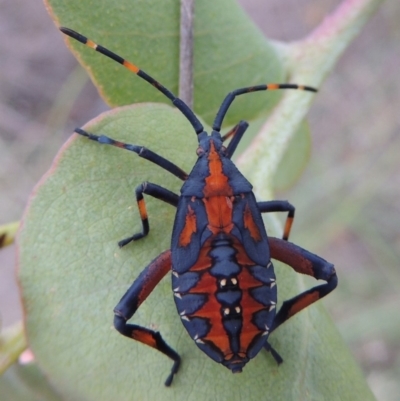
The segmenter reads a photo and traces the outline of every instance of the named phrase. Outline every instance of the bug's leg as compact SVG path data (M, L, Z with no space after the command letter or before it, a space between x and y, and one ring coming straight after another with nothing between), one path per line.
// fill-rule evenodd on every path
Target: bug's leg
M275 360L278 365L280 365L283 361L283 359L276 350L272 347L268 341L263 346L266 351L271 353L272 356Z
M118 242L119 247L122 247L128 244L129 242L138 240L146 236L149 232L149 224L147 212L143 194L147 194L165 202L175 207L178 205L179 196L171 191L160 186L149 182L144 182L135 188L135 193L137 202L141 220L142 222L142 232L134 234L133 236L129 237Z
M277 200L272 201L266 201L257 203L259 209L261 213L278 212L286 212L288 213L285 224L283 236L283 240L287 241L289 237L295 213L295 207L287 201Z
M154 331L141 326L126 323L135 313L139 307L145 300L164 276L171 270L171 252L168 250L162 253L147 266L133 283L114 309L114 325L117 331L127 337L141 342L163 353L174 361L171 371L165 382L166 387L171 385L174 376L177 372L179 368L181 359L178 353L171 348L164 340L159 332Z
M336 273L333 265L320 257L305 250L298 246L286 241L277 238L269 237L269 244L271 253L271 257L288 265L293 268L296 272L308 275L320 280L326 281L326 283L321 285L316 286L284 302L276 315L270 331L274 330L291 317L305 308L328 294L336 288L338 281Z
M131 151L135 153L139 156L150 161L174 175L182 180L186 180L189 175L173 163L152 151L142 146L124 143L113 139L103 135L99 136L88 132L80 128L76 128L75 133L86 137L101 144L105 144L114 146Z
M223 136L222 137L222 142L232 137L232 139L227 147L226 151L226 155L229 159L231 158L244 134L249 125L246 121L241 121Z

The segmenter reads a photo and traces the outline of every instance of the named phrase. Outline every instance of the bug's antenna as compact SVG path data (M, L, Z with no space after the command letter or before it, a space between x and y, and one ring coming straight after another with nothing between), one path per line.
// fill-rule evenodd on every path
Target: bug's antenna
M241 88L229 93L225 98L215 118L213 125L213 130L219 132L224 118L231 104L236 96L248 93L259 91L269 90L288 89L304 90L306 91L317 92L317 89L312 87L294 84L265 84L251 87Z
M171 92L157 81L134 64L128 61L104 47L95 43L93 41L71 29L64 27L59 27L60 31L83 44L121 64L126 68L140 77L149 83L171 100L174 106L178 108L191 124L197 134L203 133L204 129L202 125L193 112L186 103L177 97Z

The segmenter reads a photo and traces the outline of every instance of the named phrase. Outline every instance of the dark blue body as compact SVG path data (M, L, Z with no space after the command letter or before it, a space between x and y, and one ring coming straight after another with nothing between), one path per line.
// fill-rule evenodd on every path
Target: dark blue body
M270 258L267 236L259 209L252 191L252 186L225 155L219 138L212 136L203 139L198 150L199 158L182 189L174 225L171 247L172 261L172 284L177 308L185 327L200 349L213 359L223 364L233 371L240 371L245 364L258 353L267 340L270 328L274 319L277 296L274 271Z

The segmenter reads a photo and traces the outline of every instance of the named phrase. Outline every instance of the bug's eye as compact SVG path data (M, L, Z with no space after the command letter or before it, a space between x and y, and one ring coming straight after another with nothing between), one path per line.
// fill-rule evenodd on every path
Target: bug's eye
M203 148L202 147L198 147L196 151L196 153L199 157L203 155L204 155L205 152Z

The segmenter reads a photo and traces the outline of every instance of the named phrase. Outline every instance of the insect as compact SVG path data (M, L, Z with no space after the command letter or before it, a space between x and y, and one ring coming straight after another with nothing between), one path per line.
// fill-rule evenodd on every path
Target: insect
M166 88L135 65L69 28L59 28L63 33L116 61L149 83L171 100L191 124L198 138L197 160L189 175L172 162L144 147L120 142L103 135L99 136L77 128L75 132L91 140L129 150L154 163L183 181L180 195L153 183L144 182L136 188L135 192L143 230L119 242L120 247L148 236L150 228L143 194L148 195L176 207L176 215L172 231L171 248L163 252L148 265L133 283L114 309L114 326L123 335L152 347L172 359L173 365L164 385L170 386L181 362L180 355L165 342L160 333L138 325L127 323L159 282L168 272L172 270L172 288L177 310L185 328L198 347L212 359L237 374L263 348L270 352L278 364L283 360L268 342L268 335L292 316L329 293L338 285L334 265L288 241L295 210L289 202L280 200L257 202L252 191L252 186L230 160L248 126L247 122L241 121L224 136L219 133L226 113L236 96L258 91L282 89L297 89L314 92L315 88L293 84L268 84L238 89L228 94L217 112L210 135L205 132L203 126L190 108ZM298 272L326 281L284 302L279 311L276 311L277 293L276 281L271 257L288 265ZM267 236L261 215L269 212L286 212L287 216L282 240ZM230 138L229 145L223 145Z

